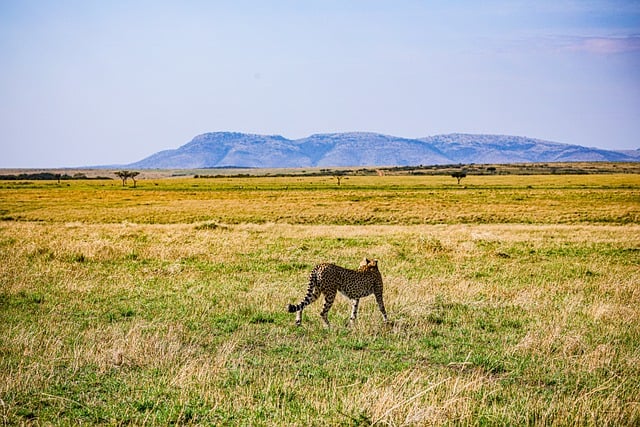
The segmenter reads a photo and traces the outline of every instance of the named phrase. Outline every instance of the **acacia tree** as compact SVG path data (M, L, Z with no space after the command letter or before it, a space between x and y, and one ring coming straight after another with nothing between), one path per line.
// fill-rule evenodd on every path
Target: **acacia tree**
M129 177L133 180L134 184L134 188L136 188L137 183L136 178L139 174L140 173L136 171L132 171L129 173Z
M129 176L129 172L125 170L121 170L123 171L118 171L114 173L117 176L122 180L122 184L124 188L126 181L127 180Z
M458 186L460 183L461 179L466 177L466 172L463 170L459 171L457 171L452 173L451 175L452 177L457 179Z
M345 172L337 171L336 171L333 177L337 180L337 185L340 186L341 186L341 181L344 179L349 179L347 178L349 177L345 176Z
M136 182L137 182L135 178L140 173L136 171L132 171L122 170L114 173L117 176L122 180L123 186L125 186L127 179L130 178L134 181L134 189L136 186Z

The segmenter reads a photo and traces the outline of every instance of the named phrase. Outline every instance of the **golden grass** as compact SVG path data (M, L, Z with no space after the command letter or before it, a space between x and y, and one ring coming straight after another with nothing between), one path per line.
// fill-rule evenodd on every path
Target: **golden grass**
M422 192L418 179L395 178L379 189L375 181L349 179L350 190L327 188L284 190L275 187L329 184L253 178L253 189L229 189L239 185L234 179L194 193L184 187L192 181L160 181L157 190L115 188L93 198L96 183L61 188L0 189L4 219L0 226L0 415L6 424L101 424L404 425L487 424L632 425L640 420L640 322L638 194L636 176L574 177L562 189L557 177L548 177L542 195L513 201L537 220L532 223L502 223L510 214L502 204L484 206L486 223L456 221L476 214L478 191L500 194L500 200L517 199L527 192L531 177L483 183L481 190L442 183ZM298 329L284 307L304 296L308 271L316 262L331 261L355 268L363 256L378 258L385 282L385 299L391 322L383 326L373 299L362 300L358 324L348 329L349 302L339 296L330 313L333 329L324 331L318 315L321 302L306 309L304 326ZM434 200L458 200L442 209L443 223L404 221L430 191ZM319 203L317 213L294 213L288 218L311 218L310 222L278 220L296 206ZM574 212L578 220L564 223L548 207L550 194L563 205L558 212ZM251 196L256 222L240 221L249 215L239 211ZM381 214L368 224L364 211L378 208ZM147 221L149 203L154 204L158 221ZM287 191L294 193L272 204L268 202ZM587 203L577 195L596 193ZM206 208L220 211L203 218ZM354 221L333 220L349 214ZM354 203L358 191L368 196Z
M363 224L511 223L634 223L639 221L637 190L640 186L640 175L630 174L613 175L547 176L471 176L459 187L452 178L439 176L350 177L346 184L339 187L328 177L278 178L167 179L142 182L136 189L106 181L81 181L59 186L53 183L24 184L8 182L0 192L1 214L9 219L52 222L113 223L190 223L212 221L223 223L236 223Z

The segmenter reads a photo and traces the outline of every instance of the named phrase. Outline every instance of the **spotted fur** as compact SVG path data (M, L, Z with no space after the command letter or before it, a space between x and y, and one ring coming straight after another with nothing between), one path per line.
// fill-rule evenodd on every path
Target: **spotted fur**
M296 324L301 325L303 308L314 302L321 294L325 294L325 302L323 310L320 314L326 326L329 326L328 313L335 299L338 290L348 298L352 300L352 310L350 322L356 321L359 299L373 294L385 322L388 320L383 300L383 281L377 265L378 261L365 258L361 263L358 270L352 270L329 263L320 264L313 268L310 274L307 294L299 304L295 305L290 304L287 309L291 313L296 313Z

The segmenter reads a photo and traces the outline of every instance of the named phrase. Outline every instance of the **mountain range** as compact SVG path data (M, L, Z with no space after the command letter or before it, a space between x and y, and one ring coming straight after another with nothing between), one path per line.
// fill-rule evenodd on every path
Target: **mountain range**
M438 135L415 139L363 132L317 134L301 139L291 140L279 135L261 135L232 132L214 132L199 135L177 149L165 150L128 165L129 168L150 169L183 169L232 167L255 168L333 167L348 166L410 166L443 164L572 162L581 161L640 161L640 150L614 151L553 142L519 136L459 134Z

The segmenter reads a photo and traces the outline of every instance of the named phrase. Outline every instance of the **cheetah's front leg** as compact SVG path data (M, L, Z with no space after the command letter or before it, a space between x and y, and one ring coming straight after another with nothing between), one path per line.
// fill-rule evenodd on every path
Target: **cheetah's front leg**
M383 300L382 292L376 292L375 295L376 300L380 311L383 317L384 324L385 323L389 322L388 321L387 315Z

